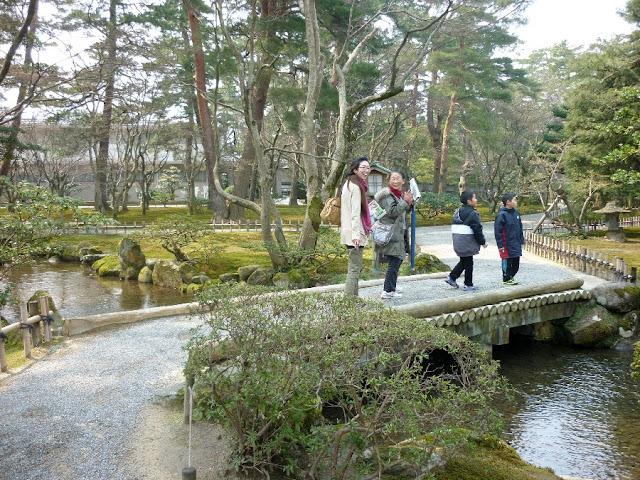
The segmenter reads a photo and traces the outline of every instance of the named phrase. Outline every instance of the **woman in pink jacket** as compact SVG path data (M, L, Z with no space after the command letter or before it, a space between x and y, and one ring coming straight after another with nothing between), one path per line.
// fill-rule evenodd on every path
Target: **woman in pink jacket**
M368 189L367 179L370 172L370 165L367 157L362 156L352 162L349 174L341 192L341 242L348 248L348 268L345 286L345 294L358 296L358 280L362 267L363 251L368 242L368 237L371 226L371 218L369 212L368 201L366 193Z

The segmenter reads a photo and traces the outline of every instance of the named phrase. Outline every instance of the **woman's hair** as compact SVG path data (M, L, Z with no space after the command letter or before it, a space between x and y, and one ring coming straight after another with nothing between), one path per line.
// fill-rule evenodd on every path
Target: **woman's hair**
M392 173L397 173L401 176L403 180L406 180L406 175L402 170L395 168L396 169L392 169L389 176L391 176Z
M365 189L360 179L356 177L355 172L360 166L364 162L369 162L368 157L364 156L360 156L351 163L349 173L347 177L347 182L350 182L355 185L360 189L361 195L361 213L365 215L368 208L368 202Z
M354 169L355 170L357 170L360 166L361 163L365 162L365 161L369 163L369 161L368 157L364 156L360 156L351 163L348 175L355 175Z

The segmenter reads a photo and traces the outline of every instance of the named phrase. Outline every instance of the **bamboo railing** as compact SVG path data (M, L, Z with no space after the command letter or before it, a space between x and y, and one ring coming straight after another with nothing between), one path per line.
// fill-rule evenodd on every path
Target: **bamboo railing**
M561 264L578 271L610 281L618 281L636 284L637 280L637 267L629 265L620 258L599 252L547 236L525 231L526 250L539 256Z
M0 370L5 373L8 369L4 341L7 337L6 334L16 330L22 329L24 353L26 358L31 358L31 352L32 346L38 346L43 339L45 343L50 343L52 339L52 334L51 325L53 322L52 313L49 309L48 297L42 296L38 301L30 302L28 307L26 302L21 303L20 308L20 321L12 323L7 326L0 328ZM47 316L39 314L29 317L29 307L31 306L36 307L39 301L41 312L47 312ZM37 311L37 308L32 309Z

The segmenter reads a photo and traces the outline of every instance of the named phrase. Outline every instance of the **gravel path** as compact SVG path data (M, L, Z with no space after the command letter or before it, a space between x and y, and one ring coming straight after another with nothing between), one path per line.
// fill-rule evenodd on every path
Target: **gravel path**
M143 474L137 470L130 451L131 441L144 408L148 407L154 395L181 382L185 352L181 349L199 320L181 316L147 321L68 340L53 352L20 372L0 375L0 401L3 419L0 428L0 452L2 456L0 479L59 480L129 480L144 478ZM480 290L509 287L501 285L501 272L497 249L493 241L492 224L485 224L485 230L490 246L475 258L474 281ZM423 300L474 294L451 288L440 279L409 281L405 279L400 282L404 289L404 298L391 300L388 304L403 304ZM579 276L576 272L525 253L517 279L523 284ZM452 266L458 261L451 247L450 227L419 228L417 243ZM380 295L381 287L361 288L361 296L375 298ZM584 276L586 289L602 282L594 277Z
M70 340L52 354L36 362L18 374L0 377L0 400L3 416L0 431L0 451L2 455L1 479L56 480L130 480L138 477L127 469L128 442L142 409L159 391L182 381L182 370L186 355L181 349L197 320L183 317L170 317L132 325Z

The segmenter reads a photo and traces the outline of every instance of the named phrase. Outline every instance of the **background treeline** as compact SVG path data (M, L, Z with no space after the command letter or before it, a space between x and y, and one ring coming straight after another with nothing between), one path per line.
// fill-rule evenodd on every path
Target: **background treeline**
M275 266L286 264L286 241L272 195L277 170L285 165L291 177L291 203L295 202L300 184L307 198L304 227L295 248L314 249L322 201L339 185L347 163L362 153L387 168L401 167L419 180L426 190L442 196L469 187L494 210L501 192L513 190L544 207L554 200L560 187L578 218L613 198L631 207L638 192L638 31L578 50L561 44L516 61L508 54L518 41L509 28L521 21L527 0L394 1L369 2L264 0L249 2L174 0L144 4L120 0L64 2L8 0L0 18L0 52L4 55L0 72L0 176L35 179L59 195L74 194L80 164L88 164L95 183L95 209L115 215L126 209L132 188L140 193L144 213L153 183L165 171L162 188L169 198L176 187L185 188L191 214L197 209L195 178L207 172L209 206L216 217L242 218L247 208L263 221L262 236ZM640 17L640 1L630 0L623 15L636 26ZM165 170L168 164L179 165L181 185Z

